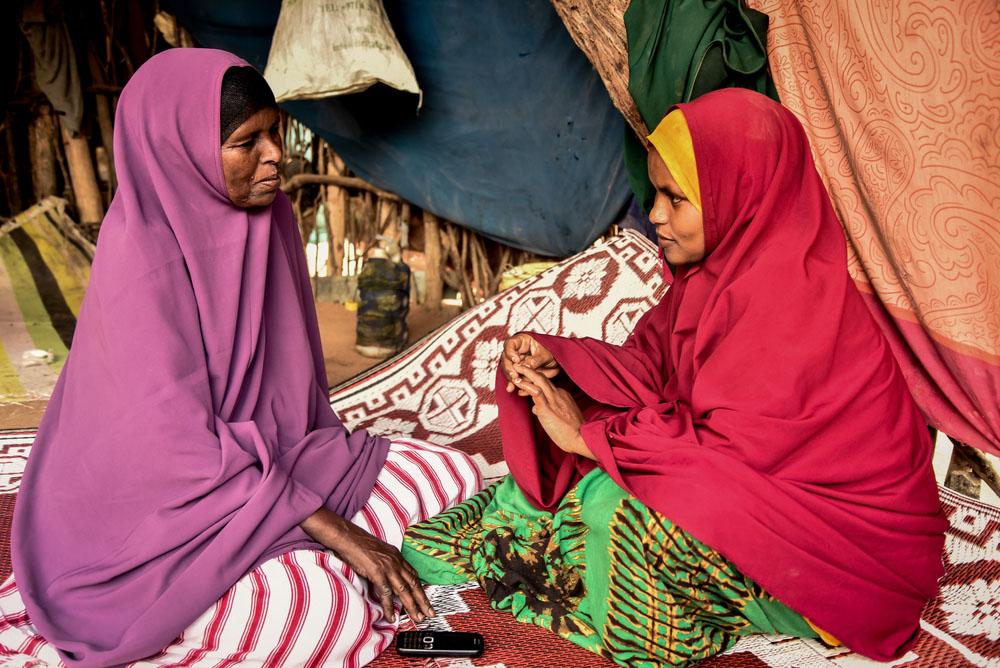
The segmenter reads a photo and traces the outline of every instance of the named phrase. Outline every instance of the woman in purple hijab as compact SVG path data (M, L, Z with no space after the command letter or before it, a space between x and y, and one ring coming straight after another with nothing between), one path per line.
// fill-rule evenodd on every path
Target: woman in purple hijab
M278 167L282 154L277 108L261 76L226 51L175 48L152 58L137 71L120 96L115 127L115 159L120 185L101 229L92 275L69 357L34 443L17 502L12 537L14 580L0 590L0 648L77 666L117 665L149 657L153 663L192 664L203 659L283 665L361 665L375 656L392 639L396 600L418 621L433 613L414 572L396 550L404 527L473 494L481 483L475 467L464 454L415 441L391 441L362 431L348 432L329 406L324 362L300 236L288 200L278 189ZM11 642L12 627L22 633L22 645Z

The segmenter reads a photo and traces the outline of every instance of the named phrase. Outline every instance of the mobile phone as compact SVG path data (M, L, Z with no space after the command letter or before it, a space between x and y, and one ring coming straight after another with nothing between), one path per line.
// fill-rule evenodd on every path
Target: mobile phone
M440 631L422 631L418 630L401 632L397 635L396 644L397 653L404 656L425 657L435 656L454 657L479 657L485 649L484 637L480 633Z

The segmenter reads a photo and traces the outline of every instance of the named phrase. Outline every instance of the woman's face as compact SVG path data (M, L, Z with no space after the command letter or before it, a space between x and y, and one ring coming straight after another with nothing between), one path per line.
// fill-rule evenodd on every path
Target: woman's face
M283 153L278 110L272 107L259 110L234 131L223 143L221 149L222 166L229 198L236 207L251 208L267 206L275 199L279 185L279 166Z
M705 246L702 214L687 198L675 181L656 150L649 150L647 163L649 178L656 191L655 198L649 216L650 221L655 225L658 240L668 262L675 266L689 264L700 261L705 255Z

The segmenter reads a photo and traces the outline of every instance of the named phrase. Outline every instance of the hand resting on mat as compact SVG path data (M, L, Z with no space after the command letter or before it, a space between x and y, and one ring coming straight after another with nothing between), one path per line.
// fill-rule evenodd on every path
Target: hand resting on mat
M435 614L427 598L415 569L406 562L397 548L379 539L326 508L321 508L301 523L301 528L312 538L331 550L354 571L369 582L380 601L387 620L394 622L393 595L398 596L405 610L417 623Z

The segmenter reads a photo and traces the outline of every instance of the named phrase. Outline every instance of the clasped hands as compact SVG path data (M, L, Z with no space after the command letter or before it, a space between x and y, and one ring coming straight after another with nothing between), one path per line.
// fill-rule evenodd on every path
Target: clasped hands
M551 380L559 373L560 367L550 352L529 334L521 332L505 340L501 360L501 367L507 379L506 392L517 392L519 396L530 397L533 403L532 411L546 433L555 445L563 451L595 459L580 432L583 421L582 412L570 393L554 385Z

